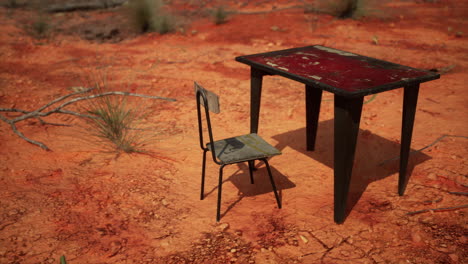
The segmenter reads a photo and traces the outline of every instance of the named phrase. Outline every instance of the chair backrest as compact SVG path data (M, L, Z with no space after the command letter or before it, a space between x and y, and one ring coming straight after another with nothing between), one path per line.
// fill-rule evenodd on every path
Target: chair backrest
M204 106L205 111L207 128L208 132L210 149L212 153L213 159L218 164L214 150L214 143L210 117L210 111L216 114L220 113L219 101L219 97L214 93L202 87L198 83L194 82L194 87L196 95L198 123L199 129L200 147L205 151L207 150L207 146L204 141L203 134L203 127L201 106Z

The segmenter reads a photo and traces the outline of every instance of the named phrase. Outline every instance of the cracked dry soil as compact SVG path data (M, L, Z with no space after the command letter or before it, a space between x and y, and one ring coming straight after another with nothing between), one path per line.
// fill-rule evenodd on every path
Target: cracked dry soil
M126 26L122 7L107 10L81 11L50 15L55 27L46 39L35 39L24 25L33 23L35 10L0 8L0 108L33 109L69 92L71 87L86 86L97 76L105 76L110 89L176 98L176 102L153 101L140 98L128 101L136 107L143 107L151 113L145 121L152 126L151 141L145 147L147 154L119 154L106 152L91 140L81 119L53 114L47 121L72 125L68 127L43 125L34 119L19 123L17 128L27 136L47 144L53 151L47 152L20 139L1 121L0 128L0 263L58 263L62 255L71 263L367 263L424 264L467 263L467 194L468 155L467 88L467 32L457 34L468 27L466 17L467 4L463 1L379 1L378 7L386 16L339 20L328 15L306 12L301 8L287 8L314 1L175 1L167 1L168 8L183 18L185 30L162 36L155 34L138 35ZM260 122L260 134L284 153L270 161L284 207L278 210L263 165L255 172L256 183L252 186L248 179L248 166L242 164L225 167L221 223L215 223L217 167L208 161L205 199L200 202L199 195L202 154L199 150L193 84L193 80L221 95L222 115L214 117L215 137L222 138L247 132L249 120L249 68L233 60L237 56L314 44L319 44L414 67L442 71L441 79L421 84L410 159L412 174L404 197L397 194L398 158L401 123L402 89L397 89L366 98L361 120L351 194L355 203L343 225L333 223L333 96L325 92L323 96L316 151L305 151L305 129L304 86L276 76L265 77ZM215 26L204 10L214 7L221 3L240 13L231 16L226 24ZM113 30L119 34L105 35Z

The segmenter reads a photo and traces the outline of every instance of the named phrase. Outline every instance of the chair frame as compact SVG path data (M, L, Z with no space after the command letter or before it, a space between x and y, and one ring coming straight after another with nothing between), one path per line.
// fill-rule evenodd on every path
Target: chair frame
M254 184L253 171L255 170L254 163L255 160L259 160L265 163L277 203L279 209L281 209L282 205L271 171L267 158L252 159L227 163L218 160L216 157L210 115L209 103L207 97L206 90L196 82L194 84L196 92L197 107L197 111L199 131L200 146L203 151L201 186L200 200L204 200L204 191L206 168L206 153L211 150L213 162L220 166L219 171L218 196L217 199L217 212L216 219L218 223L221 217L220 212L222 191L223 175L223 168L227 165L245 162L248 162L251 185ZM208 144L205 144L203 136L203 127L201 105L202 101L205 109L205 113L209 140L209 144L210 148L207 148Z

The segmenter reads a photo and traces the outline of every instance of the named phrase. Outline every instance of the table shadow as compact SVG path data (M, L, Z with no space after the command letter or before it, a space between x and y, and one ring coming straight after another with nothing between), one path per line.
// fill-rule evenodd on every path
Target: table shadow
M233 208L245 197L257 196L258 195L270 193L271 195L272 203L276 205L276 201L274 195L273 190L266 167L262 161L256 161L255 164L256 169L253 174L254 178L254 184L251 184L250 180L249 169L247 163L237 163L238 168L239 169L232 174L223 176L228 177L223 180L223 184L229 181L238 189L238 196L237 200L230 204L224 211L222 209L221 217L222 217ZM291 181L283 174L270 164L273 163L269 161L271 172L275 182L280 199L282 202L283 194L283 190L296 187L295 183ZM216 186L204 194L206 197L212 193L217 191L218 186ZM274 157L273 162L274 164Z
M346 218L371 182L377 181L399 172L399 165L400 143L383 138L367 130L360 129L358 135L355 158L346 208ZM316 142L314 151L306 151L306 128L303 128L272 136L278 143L275 147L281 151L286 147L292 148L333 169L334 165L333 155L334 139L333 141L334 129L334 119L319 122ZM416 165L429 159L432 157L420 152L410 154L407 171L407 175L411 175L413 170ZM395 185L391 187L397 192L398 177L396 177ZM329 177L333 177L332 173Z

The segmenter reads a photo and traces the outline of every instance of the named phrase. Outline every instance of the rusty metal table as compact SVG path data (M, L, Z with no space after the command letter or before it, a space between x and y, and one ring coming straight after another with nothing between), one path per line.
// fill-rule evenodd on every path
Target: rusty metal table
M317 45L236 57L236 61L247 64L251 67L251 133L257 133L258 127L263 75L279 75L305 84L307 150L314 151L322 93L323 89L334 94L334 219L336 223L342 223L345 219L345 212L352 170L364 96L378 93L398 88L404 88L399 177L398 188L399 195L403 195L409 177L406 173L415 114L420 83L440 78L439 74L396 64L336 49Z

